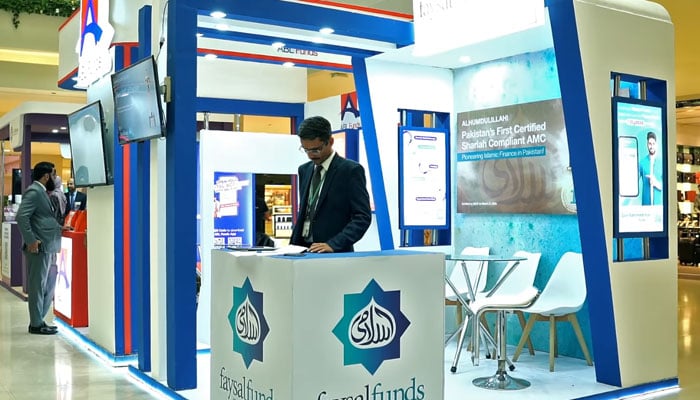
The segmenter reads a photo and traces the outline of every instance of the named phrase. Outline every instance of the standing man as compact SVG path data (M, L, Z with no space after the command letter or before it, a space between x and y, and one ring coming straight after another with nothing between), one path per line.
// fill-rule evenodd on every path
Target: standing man
M28 305L30 318L29 333L33 334L50 335L56 333L56 327L47 325L44 320L49 311L52 301L53 289L47 284L51 255L60 252L61 227L55 217L48 192L55 190L53 177L54 171L54 164L47 162L40 162L34 166L32 173L33 182L25 191L16 218L24 244L23 251L27 260L28 276Z
M70 212L72 210L85 210L86 206L86 194L76 190L73 177L67 182L68 192L67 199L68 203L68 207L66 207L66 217Z
M663 205L663 185L662 178L663 160L656 155L657 145L657 138L654 132L649 131L647 134L647 145L648 155L641 160L639 166L639 171L642 182L642 205Z
M298 134L301 144L300 150L306 153L310 161L298 167L300 198L300 207L296 223L289 243L308 247L310 252L324 253L331 252L354 252L354 243L361 239L371 224L371 212L364 169L360 164L337 155L332 147L334 142L329 121L322 117L316 116L305 119L300 125Z

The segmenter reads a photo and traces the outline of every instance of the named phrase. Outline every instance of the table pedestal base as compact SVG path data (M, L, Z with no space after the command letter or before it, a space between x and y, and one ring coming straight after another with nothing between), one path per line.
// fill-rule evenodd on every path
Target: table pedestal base
M483 377L474 379L472 382L475 386L486 389L499 390L519 390L524 389L530 386L530 382L523 379L510 377L505 371L499 371L491 377Z

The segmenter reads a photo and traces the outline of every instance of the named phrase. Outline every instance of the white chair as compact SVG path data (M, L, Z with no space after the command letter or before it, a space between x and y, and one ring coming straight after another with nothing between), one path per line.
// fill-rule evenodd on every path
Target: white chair
M514 261L508 262L506 266L501 273L497 281L497 286L486 292L477 293L476 298L477 301L484 301L485 297L494 295L503 296L512 296L520 294L534 286L534 282L538 267L541 257L541 253L534 253L520 250L512 254L517 257L522 257L526 260L519 261L517 266L513 269L507 277L505 276L515 263ZM513 310L519 321L522 330L524 330L526 324L524 316L521 310ZM527 337L527 343L530 354L534 356L534 350L531 341Z
M446 283L445 286L445 305L452 305L456 306L456 321L458 326L462 326L464 309L463 311L462 303L458 300L457 296L463 297L468 294L468 285L462 270L462 262L456 262L449 278L459 293L455 293L453 289ZM470 281L473 286L472 289L475 293L483 291L486 284L487 269L487 262L483 266L480 278L477 282L479 268L481 263L469 261L463 262L466 267ZM460 255L489 255L489 247L465 247ZM455 335L453 334L450 339Z
M517 361L525 341L529 339L530 333L536 321L550 321L549 352L550 371L554 371L554 359L557 355L556 321L569 321L573 328L587 363L591 367L592 362L575 313L582 308L586 297L585 279L582 254L578 253L568 252L561 257L544 289L535 303L522 311L530 313L527 323L512 360Z

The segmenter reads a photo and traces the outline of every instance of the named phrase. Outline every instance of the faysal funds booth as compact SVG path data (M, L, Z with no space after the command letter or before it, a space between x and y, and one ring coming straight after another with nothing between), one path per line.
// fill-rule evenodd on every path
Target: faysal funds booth
M214 250L212 254L212 293L214 300L211 313L211 399L247 398L254 399L397 399L414 400L443 398L444 357L443 352L444 316L443 280L444 258L442 254L401 251L370 252L343 254L304 254L300 256L264 255L260 253Z

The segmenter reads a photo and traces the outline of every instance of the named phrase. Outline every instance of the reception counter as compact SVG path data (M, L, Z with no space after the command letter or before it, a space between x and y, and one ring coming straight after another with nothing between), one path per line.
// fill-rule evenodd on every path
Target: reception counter
M444 350L444 254L396 251L338 254L310 254L294 257L213 250L212 256L211 362L210 385L212 399L251 399L328 400L341 398L364 399L396 399L414 400L443 398Z

